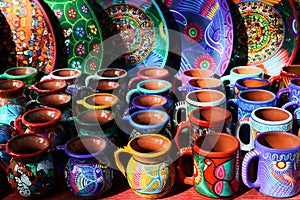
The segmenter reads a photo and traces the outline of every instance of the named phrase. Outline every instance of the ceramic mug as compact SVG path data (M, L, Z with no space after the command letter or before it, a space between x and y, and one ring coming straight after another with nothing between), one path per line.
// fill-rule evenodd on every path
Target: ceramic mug
M15 67L7 69L4 73L0 75L0 79L18 80L22 80L26 85L28 84L32 84L36 79L36 75L38 74L38 70L36 68L30 67Z
M239 167L239 141L234 136L223 133L209 133L201 136L197 138L193 146L180 151L180 156L177 167L179 180L188 185L193 185L196 191L202 195L212 198L233 198L239 192L239 174L240 176ZM193 156L193 175L189 177L184 174L184 163L183 156Z
M163 135L169 138L173 138L172 137L171 133L167 129L167 124L169 123L170 119L169 115L164 111L160 110L150 109L146 109L148 110L141 110L133 113L128 116L124 116L122 124L123 122L122 128L125 129L125 133L127 134L127 138L130 139L139 135L148 134L154 133Z
M186 96L186 97L185 101L176 102L174 112L173 122L175 126L182 121L184 121L188 120L188 117L191 112L192 111L197 108L205 106L217 106L225 108L226 104L226 98L225 94L219 91L210 89L205 89L196 91L189 92ZM181 115L180 119L178 118L179 114L181 114Z
M274 107L276 104L276 96L272 92L265 90L255 89L251 89L253 90L247 90L239 93L238 98L236 99L231 99L227 101L227 109L233 114L234 118L233 120L236 121L241 120L245 118L249 118L251 114L251 112L257 108L262 107Z
M299 170L300 138L294 135L284 132L270 131L259 135L256 137L253 150L247 153L244 158L242 164L242 179L245 185L251 188L259 188L259 191L264 194L270 196L277 198L287 198L298 194L300 190L300 175ZM255 159L258 159L257 176L254 182L249 179L248 171L250 163Z
M125 147L118 149L115 153L115 157L116 165L126 178L132 190L138 195L145 198L159 198L167 194L171 189L175 181L175 168L173 162L169 158L170 151L172 146L171 140L159 134L147 134L145 135L140 135L131 139ZM129 160L126 165L123 161L124 161L124 157L121 157L122 154L129 154L130 156Z
M193 110L189 115L189 120L179 123L176 128L176 133L174 139L179 150L184 147L193 146L195 140L200 136L205 134L209 134L213 132L222 132L231 134L233 126L232 122L232 118L230 112L224 108L208 106L204 106ZM185 132L182 130L186 129L189 131Z
M56 180L56 173L53 158L50 152L51 147L51 143L48 138L41 135L35 134L26 134L24 135L19 135L9 140L7 144L1 146L1 149L5 148L7 153L11 156L11 160L7 166L0 161L0 165L7 173L7 177L10 184L13 190L21 196L25 198L39 198L44 197L54 191Z
M273 107L261 107L263 108L258 108L252 111L251 115L249 119L241 120L236 126L236 136L241 144L241 150L248 151L252 150L254 147L254 140L260 133L270 131L277 131L292 132L293 120L293 116L287 111L281 108ZM240 128L244 125L250 125L250 131L244 131Z
M73 83L77 80L79 79L82 74L82 72L81 71L77 69L67 68L60 68L62 69L57 69L52 71L50 74L45 76L41 78L41 81L46 80L52 79L63 80L67 82L69 84Z
M63 146L58 147L59 150L63 150L69 158L66 164L65 169L65 181L67 185L71 192L78 196L83 197L93 198L102 196L106 192L111 188L113 181L113 170L109 166L106 155L108 150L109 146L106 140L100 137L96 136L80 136L74 138L70 140Z
M126 96L126 99L127 103L130 103L134 97L145 94L155 94L159 95L168 96L170 91L172 87L172 85L169 81L157 79L148 79L150 80L145 80L138 83L136 89L129 90Z
M195 78L190 80L189 79L187 86L178 88L180 92L183 92L188 93L192 91L204 89L212 89L217 90L223 92L225 91L224 88L223 84L219 79L215 78Z
M182 86L186 86L188 84L189 80L197 78L212 78L214 76L214 72L210 70L206 69L186 69L188 70L184 70L181 75Z
M222 76L220 80L224 83L227 81L230 83L228 84L235 84L237 80L242 78L253 77L262 78L264 74L262 69L259 68L254 66L239 66L232 68L229 75Z
M251 78L242 78L237 80L234 86L234 87L229 88L231 87L226 88L226 93L227 91L230 93L226 94L228 98L228 99L237 98L238 98L239 93L244 91L253 89L270 90L270 84L268 80L263 78L253 78L249 77Z
M75 101L77 102L75 103L82 106L86 109L94 109L101 110L103 109L112 111L110 110L112 110L114 106L116 106L119 101L119 98L116 96L112 94L108 93L96 93L92 94L83 98L83 99Z
M277 97L277 106L280 107L289 102L299 102L300 100L300 77L298 78L293 78L289 83L287 88L283 88L278 91L276 95ZM285 95L287 95L287 99L286 97Z

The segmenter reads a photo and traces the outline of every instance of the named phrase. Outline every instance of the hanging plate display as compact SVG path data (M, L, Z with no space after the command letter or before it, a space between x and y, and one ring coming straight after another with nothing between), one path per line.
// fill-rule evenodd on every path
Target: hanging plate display
M264 0L260 1L256 0L234 0L239 11L234 14L232 17L238 21L236 28L237 31L233 57L237 66L241 58L245 58L247 62L242 65L254 65L263 69L265 74L271 76L278 75L282 67L291 64L295 56L299 41L298 24L299 24L297 14L292 1L286 0ZM241 51L238 49L247 47L247 51Z
M47 73L51 72L54 67L56 59L56 44L53 30L50 22L44 10L37 0L0 0L0 39L1 53L0 57L2 66L8 67L23 66L30 66L36 68L40 71Z
M127 70L134 69L138 69L146 67L164 67L167 59L169 43L168 36L166 29L166 24L162 14L159 8L155 2L150 0L139 0L141 1L131 0L122 1L116 0L102 0L89 0L90 3L99 21L103 34L105 53L104 51L105 62L104 66L108 66L121 67Z
M55 32L57 40L58 51L57 56L57 68L63 68L67 67L81 70L85 74L93 74L100 70L103 56L102 33L97 19L89 5L85 0L43 0L46 4L45 9L49 10L49 16L55 28Z
M193 68L209 69L219 75L223 74L228 66L233 48L233 24L230 10L226 0L209 0L205 1L201 0L165 0L164 5L168 8L167 12L169 17L166 19L168 24L175 21L179 32L181 35L181 65L179 73L177 74L179 79L180 79L182 71Z

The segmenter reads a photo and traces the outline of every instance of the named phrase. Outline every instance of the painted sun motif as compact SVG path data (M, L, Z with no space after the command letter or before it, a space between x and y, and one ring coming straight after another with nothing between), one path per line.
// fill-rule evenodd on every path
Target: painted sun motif
M188 24L184 29L183 32L187 37L188 40L194 43L198 43L203 39L204 33L203 28L199 25L194 23L190 23L192 24Z
M195 184L199 184L201 182L202 178L202 172L196 159L194 157L194 170Z
M217 64L213 57L206 55L201 55L197 57L196 57L193 63L193 66L196 68L212 70L214 70L217 65Z

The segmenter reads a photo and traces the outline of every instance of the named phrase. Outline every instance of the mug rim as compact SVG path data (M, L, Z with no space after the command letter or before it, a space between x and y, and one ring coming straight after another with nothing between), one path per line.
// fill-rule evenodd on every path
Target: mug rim
M51 77L52 75L53 79L65 80L74 79L80 77L82 74L81 70L72 68L61 68L59 69L53 70L50 74ZM63 71L66 70L75 71L78 73L72 76L60 76L54 75L54 73L59 71Z
M286 71L285 70L285 69L290 68L291 68L295 67L300 68L300 64L291 64L293 65L288 65L283 67L281 70L280 75L282 75L294 78L300 77L300 73L298 74L293 73Z
M119 98L115 95L110 93L94 93L92 94L87 96L82 99L83 101L83 106L88 109L103 109L110 108L114 106L119 102ZM114 98L115 99L111 104L99 106L87 103L87 99L92 97L95 96L93 97L100 96L110 96Z
M201 77L213 77L214 73L214 72L208 69L193 68L192 69L188 69L183 71L182 74L183 75L186 77L194 78ZM191 72L189 71L201 71L206 72L211 75L197 76L198 77L190 76L186 75L187 72Z
M37 75L38 71L36 68L28 66L21 66L19 67L15 67L9 68L4 72L5 76L9 76L9 78L26 78L28 77ZM28 69L33 70L33 73L29 74L19 75L12 75L7 73L12 70L16 70L17 69Z
M185 101L189 104L193 105L194 106L218 106L224 104L226 101L226 95L222 92L217 90L211 89L203 89L201 90L197 90L189 92L186 96ZM215 101L207 102L201 102L195 101L190 99L189 96L190 95L194 93L198 93L199 92L215 92L223 96L222 97L222 98Z
M150 68L145 68L138 70L137 75L137 77L139 77L143 79L153 79L154 77L165 78L169 76L170 74L168 70L164 68L156 67L148 67ZM157 70L163 70L165 73L163 75L155 76L147 76L142 73L143 72L149 70L154 70L152 69Z
M95 73L96 77L100 79L107 79L114 80L118 80L127 76L128 72L127 74L127 71L121 68L118 68L114 67L112 68L107 68L101 69ZM120 76L114 77L108 77L100 75L98 74L107 70L115 70L124 72L125 73Z
M292 114L288 111L284 109L281 108L268 106L269 107L261 107L257 108L251 112L251 115L250 120L256 121L260 123L263 123L273 125L280 125L278 124L280 121L280 124L286 124L291 123L293 122L293 118ZM262 119L256 116L255 113L259 110L263 110L266 109L279 110L288 114L288 118L283 120L275 121L270 121Z
M147 94L150 94L152 92L158 93L162 93L168 91L172 88L172 84L168 81L161 79L146 79L148 80L144 80L138 83L136 89L137 87L137 90ZM146 89L140 86L143 85L141 84L147 83L150 82L159 82L166 83L168 87L156 90L152 90Z
M103 124L105 124L114 120L114 115L113 113L106 110L99 110L90 109L86 110L78 114L74 119L75 121L81 125L87 125L85 126L92 125L99 125L99 126ZM98 122L92 123L84 122L80 120L79 121L79 117L87 113L91 113L89 112L96 112L98 115L98 112L102 112L109 113L112 117L113 118L105 122Z
M194 88L205 89L216 88L220 88L218 87L222 88L223 84L221 80L213 77L195 77L197 78L190 79L188 82L188 86ZM215 81L219 83L220 84L209 87L204 87L194 86L189 83L193 82L198 80L211 80Z
M129 122L132 126L140 128L141 126L142 128L143 129L149 129L158 128L162 126L165 126L168 122L170 119L169 115L164 111L156 109L146 109L144 110L140 110L133 113L129 116ZM139 114L142 113L146 113L149 112L154 112L163 114L166 118L164 121L158 124L154 124L150 125L139 124L133 121L133 117L134 117Z
M245 86L240 84L241 81L250 80L255 80L266 83L267 84L262 86L256 87L250 87L250 89L261 88L266 88L270 87L270 83L267 79L256 77L243 77L245 78L241 78L236 81L235 85L240 91L240 89L245 90L249 90L249 87Z
M227 133L220 132L217 132L213 133L208 133L200 136L195 140L194 145L194 151L198 154L204 156L219 158L220 157L227 157L233 155L239 151L240 147L240 143L237 138ZM215 152L209 151L202 149L197 145L198 141L203 139L204 142L205 140L206 139L210 137L215 138L220 137L224 137L228 138L233 141L234 145L229 149L225 151L219 152Z
M238 96L238 100L240 100L240 101L252 104L270 103L274 101L274 103L276 99L276 95L272 92L267 90L261 89L251 89L247 90L239 92ZM273 98L268 100L262 101L254 101L243 98L240 96L244 94L244 93L248 93L251 92L264 92L269 94L273 96Z
M168 99L164 96L156 94L142 94L144 95L137 96L133 98L132 103L134 107L145 109L152 108L161 108L168 104ZM166 102L165 103L161 105L148 107L146 106L141 105L137 105L135 102L136 100L143 97L148 97L146 96L150 96L162 98L166 100Z
M260 71L256 73L251 73L246 75L258 75L263 74L263 70L260 68L254 65L253 66L249 66L245 65L246 66L237 66L233 68L230 70L230 74L228 75L234 76L232 75L237 76L243 76L246 74L241 74L234 72L234 70L244 68L258 69Z

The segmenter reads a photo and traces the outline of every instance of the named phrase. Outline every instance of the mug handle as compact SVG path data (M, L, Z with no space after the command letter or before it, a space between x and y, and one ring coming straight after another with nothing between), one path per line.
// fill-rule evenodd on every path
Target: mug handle
M179 121L178 116L178 114L179 110L184 109L186 113L186 115L184 120L185 122L188 118L187 107L187 103L184 101L180 101L176 103L175 106L173 117L173 122L175 127L176 126L182 121Z
M227 102L226 108L232 115L232 121L234 122L238 121L238 110L237 99L229 99Z
M251 150L253 151L247 152L245 156L242 163L242 179L245 185L250 188L259 188L260 186L260 184L258 179L257 177L255 182L251 182L248 177L248 169L250 164L253 159L258 158L259 158L259 152L255 150Z
M222 76L220 79L222 82L224 86L225 84L224 85L225 81L229 81L229 84L231 84L231 76L229 75L224 75L226 76Z
M270 83L271 92L272 90L274 93L278 93L276 92L278 91L280 86L280 81L281 83L282 79L280 75L275 75L277 76L273 76L268 79L268 80Z
M178 160L177 171L178 169L178 176L179 180L185 184L192 185L194 185L195 181L194 177L193 176L189 177L184 174L183 169L183 158L181 157L186 156L193 156L193 154L192 147L187 147L189 148L184 148L180 150L180 156Z
M40 80L41 81L53 79L51 77L51 75L45 75L47 76L43 76Z
M119 169L126 178L127 178L127 173L125 169L125 166L123 164L120 160L120 154L123 153L129 154L131 155L128 150L127 151L125 146L124 148L120 148L114 152L114 156L116 164Z
M139 77L135 77L131 79L128 84L128 88L132 89L130 88L132 88L134 83L138 81L141 81L143 79Z
M37 107L35 106L39 107L39 106L36 100L30 100L26 102L25 106L25 110L29 110L32 109L32 106Z
M276 102L277 106L280 106L285 104L286 103L288 102L284 102L284 100L283 95L287 94L290 95L291 91L291 89L289 88L282 88L284 89L280 89L276 94L276 100L277 98Z
M136 89L131 89L131 91L130 89L126 95L126 101L129 105L131 101L132 100L132 96L135 94L139 95L140 94L138 90Z
M179 123L176 128L176 133L174 137L175 143L177 147L180 150L181 149L179 140L179 136L182 131L184 128L188 128L189 131L191 129L191 125L189 121L185 121L180 123Z
M248 125L250 126L249 118L244 118L243 120L239 120L236 126L235 135L238 140L239 140L240 144L240 146L241 150L246 151L250 151L253 147L253 136L251 136L251 133L246 133L249 134L250 139L249 144L246 144L241 141L240 136L240 131L241 133L240 128L244 125ZM244 131L243 133L245 133ZM251 130L251 127L250 128Z
M87 78L86 76L85 83L86 88L88 86L91 79L99 79L97 75L95 74L93 75L89 75Z
M21 135L25 133L21 126L22 121L22 117L20 116L18 116L14 121L14 126L16 129L19 135L20 134Z

